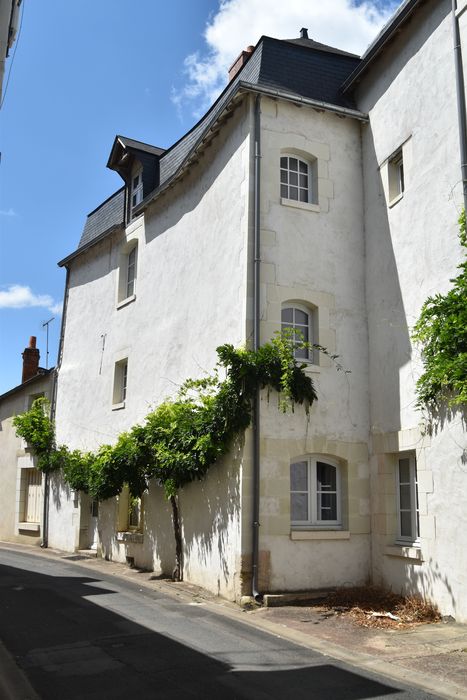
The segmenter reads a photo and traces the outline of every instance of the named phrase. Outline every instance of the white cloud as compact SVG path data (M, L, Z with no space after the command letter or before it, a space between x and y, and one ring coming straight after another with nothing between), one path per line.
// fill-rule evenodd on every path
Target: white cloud
M360 55L375 37L398 3L397 0L389 0L382 6L381 1L369 0L357 4L351 0L289 0L285 2L266 0L220 0L219 9L208 21L204 34L207 47L205 52L188 55L184 62L184 71L188 80L182 88L172 90L171 99L180 113L181 106L189 103L193 105L194 113L197 117L210 105L226 85L228 68L243 49L249 45L255 45L263 34L281 39L298 38L300 27L308 27L310 38Z
M48 294L40 295L34 293L28 286L16 285L11 285L6 289L0 289L0 308L11 308L16 309L34 307L39 307L48 309L52 313L57 314L61 313L61 303L56 303L52 297Z
M13 217L17 216L16 212L11 208L7 209L9 210L0 210L0 216Z

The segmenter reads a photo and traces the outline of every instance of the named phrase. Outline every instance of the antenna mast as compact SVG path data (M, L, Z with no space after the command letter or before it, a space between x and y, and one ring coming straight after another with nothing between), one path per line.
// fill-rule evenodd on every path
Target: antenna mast
M46 369L48 369L49 348L49 325L55 318L54 316L47 321L42 324L42 328L46 327Z

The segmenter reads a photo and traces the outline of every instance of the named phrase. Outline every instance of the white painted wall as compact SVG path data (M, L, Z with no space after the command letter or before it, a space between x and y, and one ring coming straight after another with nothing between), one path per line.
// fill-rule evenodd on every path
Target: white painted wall
M462 204L451 16L451 2L426 2L376 63L359 88L358 107L370 113L370 127L362 129L365 197L366 256L366 285L370 349L371 425L376 453L388 434L400 434L395 447L385 446L386 453L403 448L404 435L424 420L415 405L415 382L421 371L420 359L410 340L410 332L428 295L447 292L461 257L457 236L457 220ZM467 621L466 575L467 554L462 542L467 518L462 496L467 488L465 461L466 437L461 415L457 412L436 425L429 444L420 437L411 447L417 454L424 481L421 497L421 548L423 563L385 554L385 546L391 543L391 522L386 520L394 494L385 507L380 497L389 486L383 484L385 476L378 471L378 459L373 457L373 567L376 580L383 581L397 590L418 591L437 601L443 613ZM388 207L384 185L386 159L404 142L405 190L403 197L393 207ZM464 15L463 50L467 50Z
M368 579L370 570L368 436L368 364L364 272L363 197L359 122L308 108L263 98L261 104L261 162L262 308L261 341L269 340L280 327L282 302L293 301L317 307L320 343L339 356L339 360L350 373L339 372L327 356L321 355L319 366L310 367L310 375L315 383L319 398L312 408L308 420L303 408L297 407L294 413L280 414L276 396L263 393L261 409L261 444L260 549L262 553L260 577L269 590L292 590L361 583ZM311 534L318 538L300 542L291 538L290 509L290 462L298 456L319 453L340 459L346 483L344 502L346 539L327 539L329 532ZM317 158L318 184L318 208L297 206L293 202L281 200L279 173L280 156L283 152ZM251 529L245 521L244 552L251 547ZM251 489L251 484L245 480L245 489ZM252 496L246 491L245 502Z
M40 543L42 525L37 529L19 529L18 523L24 519L24 501L25 495L21 477L22 469L33 468L35 465L33 456L22 439L16 436L16 431L13 425L13 417L29 409L32 398L41 394L50 399L52 376L48 375L33 380L17 387L14 392L4 395L0 400L0 473L2 486L0 490L0 539L34 545Z
M216 364L216 347L228 341L237 346L245 342L249 174L250 160L250 113L247 99L184 178L123 232L93 248L72 263L63 358L58 385L57 410L57 439L73 448L93 449L106 442L113 442L119 433L138 422L167 396L173 395L185 378L202 376ZM203 483L187 487L181 496L181 509L187 546L185 565L191 581L233 597L232 577L239 529L239 500L240 458L229 462L229 469L214 468ZM126 556L134 556L137 564L171 573L174 565L173 535L168 512L157 487L146 496L144 544L120 545L114 541L116 526L111 503L101 507L100 537L104 554L124 562ZM120 247L133 238L138 240L138 267L135 300L120 308L116 306ZM123 410L111 410L114 363L128 356L128 396ZM221 522L211 508L224 497L231 499ZM55 544L59 534L50 535ZM211 571L220 571L213 580Z

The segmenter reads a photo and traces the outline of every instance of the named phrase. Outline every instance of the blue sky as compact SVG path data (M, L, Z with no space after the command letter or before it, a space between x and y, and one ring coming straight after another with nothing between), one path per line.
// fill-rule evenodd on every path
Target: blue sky
M0 117L0 377L0 394L21 383L21 354L31 335L36 335L41 354L41 367L46 364L44 321L56 317L50 326L49 367L56 363L65 273L56 263L76 249L87 214L122 185L120 178L105 166L116 133L167 148L191 127L225 83L226 69L243 47L256 43L262 33L287 39L298 35L301 26L308 26L312 38L361 53L376 34L397 2L353 2L346 0L289 0L286 4L275 0L172 0L169 4L151 0L83 0L77 4L60 0L23 0L23 21L14 59L8 58L4 86L11 67L11 74Z

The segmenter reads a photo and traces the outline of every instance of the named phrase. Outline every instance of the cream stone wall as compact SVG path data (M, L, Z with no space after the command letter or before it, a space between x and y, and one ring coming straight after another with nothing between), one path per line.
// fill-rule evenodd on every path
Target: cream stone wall
M462 541L467 519L463 496L467 488L465 423L461 412L446 413L430 424L416 407L415 383L422 370L419 354L409 336L427 296L446 292L461 258L457 221L462 202L452 31L451 3L447 1L426 3L418 9L411 23L403 29L361 82L358 92L358 107L370 114L370 125L362 128L365 199L366 257L366 289L370 346L369 361L372 447L373 537L373 571L375 580L399 590L422 593L438 603L443 613L467 621L467 554ZM419 477L420 523L420 548L395 546L396 511L395 468L398 453L408 450L416 456ZM406 188L402 196L390 201L388 179L388 158L402 147ZM467 49L466 15L461 15L464 57Z
M187 377L201 377L217 363L216 347L228 341L238 347L245 341L251 109L247 98L187 173L185 177L121 232L92 248L71 264L69 294L62 364L60 369L57 400L57 439L73 448L92 449L115 440L118 434L141 420L166 397L173 395ZM241 450L224 465L213 468L203 483L187 486L181 494L180 503L185 543L185 569L190 580L232 598L239 527ZM174 566L174 542L170 514L159 487L154 486L145 497L142 541L116 542L116 505L112 502L101 504L99 523L100 546L104 555L123 562L130 555L136 564L171 574ZM72 506L72 496L60 490L59 505L51 514L51 546L74 549L78 536L65 534L59 524L65 511L69 523L74 517L75 527L84 527L89 513ZM134 298L119 302L119 274L123 254L137 241L137 275ZM124 405L112 405L115 362L128 358L127 396Z
M276 395L263 392L261 407L260 581L264 590L294 590L365 582L370 574L369 510L367 333L364 288L364 244L362 219L363 203L359 122L327 113L264 98L261 102L261 206L261 342L269 340L281 327L281 307L286 302L300 303L313 311L317 340L350 372L338 371L336 363L323 353L306 369L315 383L319 398L307 417L303 408L297 407L294 413L283 415L278 410ZM290 519L290 462L300 455L320 454L339 459L343 474L343 524L340 530L292 530ZM318 194L316 203L304 204L282 199L280 195L279 164L282 153L295 154L309 161L316 160ZM248 462L243 481L243 511L251 524L251 466ZM243 549L247 562L251 544L251 528L244 517Z
M25 513L26 493L26 470L35 468L35 458L24 441L16 436L16 431L12 422L14 416L29 409L32 400L39 395L43 395L50 399L52 377L49 375L45 377L40 377L31 382L19 387L0 401L0 473L2 486L0 490L0 540L10 541L38 545L41 540L42 521L43 477L39 503L40 517L36 523L26 523Z

